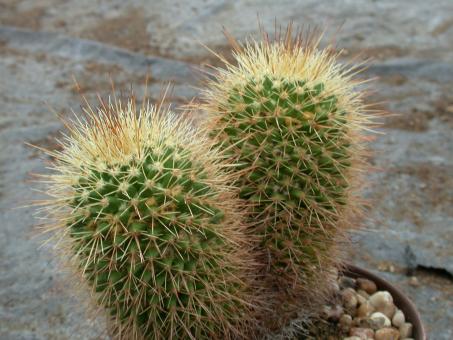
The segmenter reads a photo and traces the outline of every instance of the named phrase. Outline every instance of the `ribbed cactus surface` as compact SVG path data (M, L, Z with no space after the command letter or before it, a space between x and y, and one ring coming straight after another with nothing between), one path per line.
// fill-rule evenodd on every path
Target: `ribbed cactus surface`
M138 108L131 99L125 106L118 102L102 107L96 113L87 109L88 119L68 124L71 134L63 144L63 151L50 154L56 157L54 173L48 176L48 192L54 199L47 202L51 217L56 221L56 227L51 228L68 235L70 251L76 266L96 294L97 303L106 309L111 318L112 334L121 338L174 339L241 338L249 335L256 297L252 296L251 285L256 270L252 253L252 243L246 234L239 202L230 185L232 178L223 159L201 133L197 132L185 121L164 110L160 112L149 106Z
M336 53L329 49L320 49L316 39L299 35L294 38L290 27L284 36L271 40L265 35L263 41L250 40L243 45L233 42L235 49L233 64L225 61L225 67L217 69L217 73L208 82L201 108L208 113L208 124L212 136L225 151L236 160L244 174L239 183L242 197L253 205L249 218L261 240L261 245L268 254L268 267L267 282L282 293L282 300L276 303L284 315L314 305L319 305L333 278L332 271L341 263L337 249L345 230L354 227L353 219L358 213L359 201L356 190L360 185L360 172L364 165L363 131L369 124L368 113L362 99L363 93L358 90L352 76L356 69L338 63Z
M329 230L323 228L337 222L338 210L346 203L348 184L345 174L351 165L350 144L346 122L346 112L338 107L335 95L324 93L324 83L308 86L304 80L288 80L264 75L263 79L250 79L248 83L233 89L226 105L226 114L222 116L219 125L223 127L222 145L232 147L229 151L232 156L236 157L243 168L248 168L248 175L242 180L241 193L242 197L251 201L255 205L256 223L263 223L266 247L279 256L273 256L273 265L275 270L292 275L302 275L306 270L319 262L318 256L324 256L329 239Z

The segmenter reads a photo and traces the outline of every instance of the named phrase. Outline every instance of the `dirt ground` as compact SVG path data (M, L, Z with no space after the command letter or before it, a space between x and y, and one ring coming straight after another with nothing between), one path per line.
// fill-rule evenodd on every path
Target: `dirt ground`
M106 337L102 320L91 320L80 303L81 298L67 289L67 276L60 269L49 246L40 247L42 241L35 231L32 207L15 209L42 195L30 189L30 174L47 170L39 152L26 146L26 142L50 148L58 148L55 139L63 128L54 113L67 114L80 108L80 93L93 101L97 92L107 96L114 81L117 90L127 91L132 85L138 95L143 92L146 75L151 75L150 94L155 99L168 82L174 83L172 101L176 104L184 103L197 94L199 65L219 63L202 45L227 54L229 50L221 28L226 27L234 37L243 38L258 31L257 13L263 27L272 32L275 18L283 25L291 21L298 25L319 25L326 27L325 42L333 41L342 49L345 60L359 53L358 61L372 58L363 77L377 77L369 101L378 103L392 114L383 121L382 134L372 143L374 171L368 175L372 183L366 194L372 203L363 230L354 234L350 254L355 262L380 274L399 285L417 304L432 340L448 340L453 338L453 77L453 2L449 0L426 1L422 0L279 1L255 0L130 1L0 0L0 214L3 223L0 228L0 339L95 339Z

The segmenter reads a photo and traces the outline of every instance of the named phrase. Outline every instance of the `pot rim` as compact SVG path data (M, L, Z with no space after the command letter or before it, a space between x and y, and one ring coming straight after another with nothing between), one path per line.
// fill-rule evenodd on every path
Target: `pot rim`
M391 294L397 307L402 310L407 318L413 325L413 338L416 340L427 340L427 336L419 313L415 305L401 290L391 283L370 271L352 264L345 264L342 272L348 276L355 278L361 277L370 279L371 281L375 282L379 290L386 290Z

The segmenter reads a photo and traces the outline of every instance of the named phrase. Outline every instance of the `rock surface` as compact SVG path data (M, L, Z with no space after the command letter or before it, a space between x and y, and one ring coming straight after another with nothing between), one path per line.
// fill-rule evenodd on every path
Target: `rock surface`
M449 0L427 1L353 0L345 2L308 0L304 1L249 1L193 0L189 4L175 1L125 1L1 0L0 7L0 213L2 220L0 232L0 339L96 339L106 336L103 320L89 318L80 303L81 298L67 289L67 277L51 254L51 245L41 247L41 237L36 235L31 207L14 209L42 196L29 190L30 173L46 171L38 151L26 146L25 142L48 148L57 147L54 138L62 128L54 112L66 115L71 107L77 112L80 104L79 91L92 102L97 91L104 95L110 91L110 77L118 89L127 89L131 83L140 97L147 73L151 73L150 93L155 99L168 81L173 81L172 102L179 103L197 94L190 85L197 85L196 68L203 62L217 62L197 41L222 52L229 51L220 29L224 25L238 38L257 31L256 13L266 29L272 30L275 16L283 25L292 20L297 24L327 24L326 40L334 39L347 57L363 50L362 58L372 57L376 60L367 70L367 76L378 76L370 101L385 101L384 108L400 115L386 118L382 135L375 141L372 161L377 169L369 177L376 183L366 192L372 203L366 232L355 233L351 255L355 262L375 271L400 286L417 304L432 339L446 340L453 338L453 279L453 231L453 91L453 3ZM74 85L73 76L77 79L80 89Z

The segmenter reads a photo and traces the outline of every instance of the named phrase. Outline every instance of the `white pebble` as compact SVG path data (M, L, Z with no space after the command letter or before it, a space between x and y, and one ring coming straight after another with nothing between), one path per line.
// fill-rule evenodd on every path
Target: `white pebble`
M355 336L350 336L352 337L344 337L343 340L363 340L359 337Z
M369 300L372 305L376 308L376 310L384 314L389 318L392 318L395 312L395 307L393 303L393 299L390 293L386 291L378 291L371 296Z
M392 322L395 327L399 328L401 325L405 323L405 318L404 313L400 310L398 309L395 313L392 319Z
M399 333L400 331L401 338L407 338L411 336L412 336L413 329L413 325L410 323L403 323L399 328Z
M370 301L375 307L379 307L384 304L393 303L393 298L392 296L389 292L385 291L379 291L370 296Z
M391 322L389 318L384 314L380 312L374 312L370 317L370 323L373 329L380 329L385 327L389 327L391 326Z

